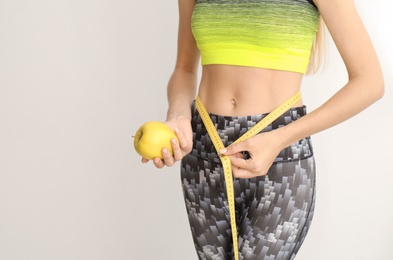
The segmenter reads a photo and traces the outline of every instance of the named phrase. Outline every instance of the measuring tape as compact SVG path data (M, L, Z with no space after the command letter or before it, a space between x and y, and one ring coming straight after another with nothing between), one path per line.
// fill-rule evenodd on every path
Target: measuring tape
M224 172L230 217L230 223L232 231L233 244L235 260L239 260L238 251L238 245L237 228L235 214L233 179L230 157L224 155L220 155L220 159L222 163ZM294 95L276 108L240 137L232 143L241 142L257 134L288 110L299 101L301 100L301 92L299 91ZM198 111L210 137L217 152L225 148L215 126L213 124L207 111L199 97L197 97L195 104Z

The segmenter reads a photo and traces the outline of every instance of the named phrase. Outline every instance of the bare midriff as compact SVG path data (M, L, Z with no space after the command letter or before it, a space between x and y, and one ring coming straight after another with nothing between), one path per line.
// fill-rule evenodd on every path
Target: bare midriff
M209 113L228 116L240 116L267 113L271 111L299 91L303 76L302 74L294 72L265 69L249 67L225 65L205 65L202 69L202 75L198 95ZM293 106L302 106L302 100Z

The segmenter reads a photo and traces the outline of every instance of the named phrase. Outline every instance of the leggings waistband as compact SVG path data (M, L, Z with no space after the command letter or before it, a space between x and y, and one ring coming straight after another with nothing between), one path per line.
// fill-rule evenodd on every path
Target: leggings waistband
M268 113L247 116L226 116L208 113L220 136L224 146L228 146L246 132L268 114ZM193 149L191 154L197 157L213 162L220 163L220 160L199 114L195 106L195 101L192 106L192 127L194 135ZM275 163L279 162L290 161L308 158L313 155L310 136L303 139L282 150L275 160ZM306 106L297 107L291 108L260 132L267 132L289 124L307 114L306 110ZM248 153L245 153L245 157L248 158Z

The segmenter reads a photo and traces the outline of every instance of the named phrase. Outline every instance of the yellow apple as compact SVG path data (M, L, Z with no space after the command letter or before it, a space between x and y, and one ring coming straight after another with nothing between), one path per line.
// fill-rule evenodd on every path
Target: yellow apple
M162 148L168 148L169 152L173 154L171 142L171 139L175 138L177 141L177 138L173 130L169 126L162 122L150 121L151 122L144 123L137 131L134 137L134 147L137 153L143 157L150 160L157 157L163 159L162 152Z

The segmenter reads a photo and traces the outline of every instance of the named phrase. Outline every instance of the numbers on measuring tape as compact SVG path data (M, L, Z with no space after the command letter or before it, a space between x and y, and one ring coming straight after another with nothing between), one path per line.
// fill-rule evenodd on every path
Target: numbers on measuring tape
M228 203L230 218L230 225L231 227L235 260L239 260L238 251L238 241L236 219L235 212L234 199L233 178L231 164L229 157L224 155L220 155L220 159L222 163L223 167ZM257 134L265 128L294 105L301 99L301 94L300 91L290 98L267 115L244 134L232 143L241 142ZM217 152L224 148L223 143L219 135L199 97L197 97L195 104L210 137Z

